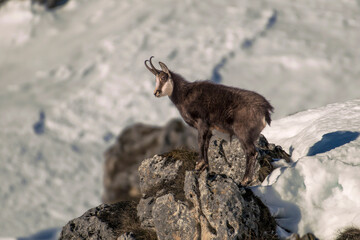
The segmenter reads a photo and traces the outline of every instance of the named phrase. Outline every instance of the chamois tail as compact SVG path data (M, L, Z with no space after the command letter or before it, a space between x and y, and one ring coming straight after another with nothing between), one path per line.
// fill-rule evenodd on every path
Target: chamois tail
M274 109L271 105L272 104L268 103L267 104L265 107L265 119L268 125L270 126L271 122L271 113L272 113Z

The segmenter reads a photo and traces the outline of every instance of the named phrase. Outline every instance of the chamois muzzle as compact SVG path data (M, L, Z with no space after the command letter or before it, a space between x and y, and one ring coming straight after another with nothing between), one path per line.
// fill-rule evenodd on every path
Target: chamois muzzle
M156 90L154 93L155 98L156 97L159 97L161 93L161 90Z

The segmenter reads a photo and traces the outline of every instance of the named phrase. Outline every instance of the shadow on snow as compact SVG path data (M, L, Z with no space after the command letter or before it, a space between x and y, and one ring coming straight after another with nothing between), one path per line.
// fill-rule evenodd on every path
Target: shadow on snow
M52 228L44 230L43 230L37 233L32 235L33 236L25 237L20 237L16 239L19 240L57 240L60 236L61 228Z
M338 131L329 133L323 135L321 140L314 144L309 150L307 154L307 156L313 156L317 154L324 153L333 149L341 146L355 140L359 137L360 133L359 132L345 131Z

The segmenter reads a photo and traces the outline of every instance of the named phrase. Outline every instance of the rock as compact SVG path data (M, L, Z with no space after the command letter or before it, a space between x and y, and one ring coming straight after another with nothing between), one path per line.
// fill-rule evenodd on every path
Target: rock
M121 239L125 240L140 239L157 239L154 231L142 229L136 215L136 202L125 201L114 204L103 204L89 210L80 217L70 221L63 228L60 236L60 240L91 239Z
M143 196L138 205L138 214L142 227L155 229L158 239L265 239L277 239L275 232L276 225L267 208L251 191L239 185L244 171L245 159L239 142L235 139L229 144L219 139L213 139L209 151L210 172L204 171L200 175L193 170L198 156L196 152L191 152L184 150L179 150L145 159L139 168L140 182L140 188ZM259 158L269 155L264 151L271 151L265 141L261 140L262 148L264 152L260 154Z
M224 238L233 239L253 233L255 236L259 236L259 231L257 223L260 222L260 209L256 204L254 199L250 197L247 202L242 195L247 192L243 189L240 189L236 183L232 179L225 176L226 175L210 174L203 174L199 180L200 200L202 208L202 212L208 221L210 226L213 228L214 235L214 239L221 239L216 236L224 236Z
M196 177L193 172L188 172L187 177L198 183L199 195L195 195L198 200L198 204L195 203L194 206L201 206L201 209L198 209L203 217L203 220L199 219L202 236L208 239L274 239L276 225L267 208L262 204L260 200L256 198L250 190L240 187L230 178L225 175L221 175L212 173L202 173L200 177ZM186 182L194 186L194 181L192 184L190 180ZM185 195L190 197L194 195L190 193ZM200 222L206 220L206 224ZM187 186L185 189L189 189ZM192 198L194 202L194 196Z
M152 210L152 216L154 220L154 226L157 231L157 235L159 239L180 239L178 240L187 239L199 239L199 232L197 228L197 222L186 203L176 200L172 194L167 194L157 198Z
M186 174L184 187L185 201L177 200L171 192L156 198L155 203L149 206L154 225L152 226L156 231L158 239L241 239L277 239L275 235L276 224L265 206L253 195L251 191L240 187L230 178L221 175L210 174L205 170L199 177L194 171L187 171Z
M231 178L239 185L240 185L242 179L245 172L246 159L240 143L237 138L233 138L231 142L226 141L220 138L214 137L210 143L208 152L210 172L213 172L217 174L224 174ZM288 163L290 160L290 155L283 151L281 147L273 144L269 144L264 136L261 134L256 144L257 149L259 153L257 157L257 161L255 169L256 175L252 185L258 185L272 172L273 168L271 162L275 159L285 159Z
M117 240L136 240L136 237L134 233L133 232L130 232L122 234L120 237L119 236Z
M194 171L195 164L198 159L198 152L184 149L177 149L145 159L139 167L139 192L141 191L141 198L138 205L133 201L124 201L113 204L103 204L88 211L80 217L71 221L63 228L60 239L108 239L127 240L150 239L179 239L183 240L194 239L207 239L211 240L224 239L278 239L275 233L276 225L267 208L250 190L240 185L245 163L245 158L239 143L235 138L231 143L215 138L211 142L209 151L210 171L205 170L201 174ZM136 142L131 142L132 137L125 140L120 137L118 142L122 143L109 150L110 158L114 157L113 153L129 157L119 162L109 160L108 164L113 168L133 163L130 168L134 172L135 163L130 160L136 156L131 156L130 152L140 151L140 156L144 155L146 151L136 147ZM265 138L258 140L259 154L258 160L269 159L265 161L271 166L272 157L287 156L279 147L269 144ZM160 148L154 135L144 135L149 137L147 142L143 139L146 144L155 148ZM117 180L126 180L125 175L117 174ZM144 127L142 131L164 131ZM138 134L141 127L136 130L128 130ZM261 171L261 162L257 170Z
M196 152L185 150L178 149L162 155L156 155L152 158L146 159L144 160L139 168L140 176L140 188L141 192L145 198L150 196L163 195L170 192L176 195L183 195L182 189L186 171L194 169L198 155ZM179 198L185 198L180 196L179 196Z
M245 172L246 159L240 143L235 137L232 141L228 142L222 139L218 138L213 138L210 143L208 152L209 162L209 171L218 174L224 174L231 178L239 185L240 185L242 179ZM256 166L256 171L258 171L258 163Z
M139 168L140 180L140 188L143 196L140 200L137 209L139 218L143 227L154 227L152 212L153 206L157 198L170 193L177 199L184 201L185 197L183 189L186 171L193 170L199 155L196 152L178 149L162 155L156 155L152 158L145 159Z
M154 227L154 223L152 215L152 211L156 198L154 197L150 197L148 198L144 198L140 199L139 203L137 207L138 216L141 223L141 226L147 228L152 228Z
M160 154L178 148L185 148L189 149L197 147L197 138L196 131L184 125L181 120L176 119L171 121L164 127L159 127L142 124L136 124L124 130L117 139L116 143L106 151L105 155L104 176L104 193L102 198L104 203L110 203L125 200L139 200L140 196L138 168L142 160L156 154Z

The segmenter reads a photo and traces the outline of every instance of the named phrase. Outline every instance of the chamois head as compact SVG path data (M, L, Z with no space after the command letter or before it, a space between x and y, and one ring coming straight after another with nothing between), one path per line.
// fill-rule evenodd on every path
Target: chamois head
M159 64L162 70L157 69L153 66L152 61L153 56L149 58L151 59L150 60L146 60L144 63L146 67L149 71L155 75L156 85L154 92L154 95L157 97L168 96L172 96L171 95L173 91L173 82L171 74L169 70L165 64L161 62L159 62ZM147 63L149 61L151 67L149 67Z

